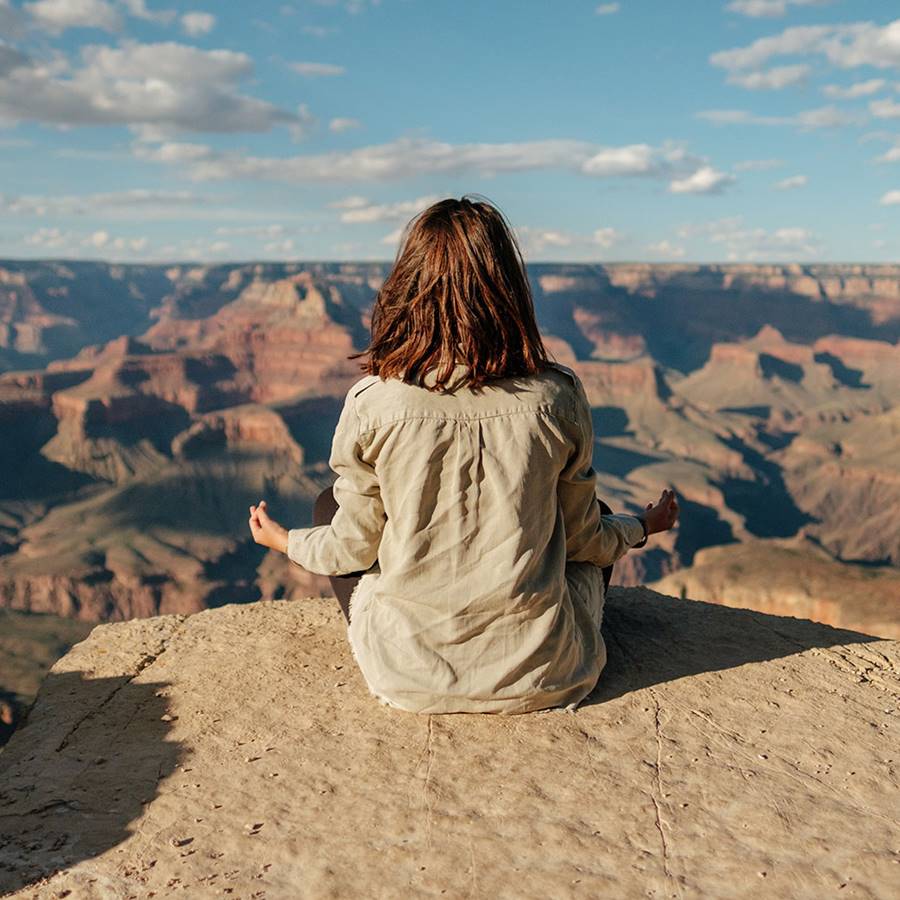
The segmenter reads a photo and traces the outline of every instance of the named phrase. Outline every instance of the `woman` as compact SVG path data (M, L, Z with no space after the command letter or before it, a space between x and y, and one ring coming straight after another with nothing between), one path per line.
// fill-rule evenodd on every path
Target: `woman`
M639 515L604 513L596 496L590 405L574 371L549 360L538 331L530 290L519 249L501 213L487 201L467 197L436 202L408 224L397 259L373 306L371 343L362 355L366 374L349 389L335 434L329 462L338 479L316 502L316 525L287 530L269 517L265 501L250 507L250 528L256 542L280 551L310 572L329 575L348 621L348 641L371 692L385 704L419 713L482 712L517 713L557 706L575 707L593 688L607 659L600 628L606 586L602 570L652 534L673 527L679 511L673 491L666 490Z

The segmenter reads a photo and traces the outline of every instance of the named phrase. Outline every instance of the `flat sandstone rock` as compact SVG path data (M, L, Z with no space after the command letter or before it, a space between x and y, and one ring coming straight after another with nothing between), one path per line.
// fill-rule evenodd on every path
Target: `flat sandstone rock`
M514 716L418 716L385 707L372 698L352 661L337 605L324 600L261 602L99 626L53 666L26 721L0 756L0 889L17 897L125 898L170 897L292 898L509 897L896 897L900 891L900 741L900 644L804 621L676 599L642 588L613 588L604 625L610 660L594 695L575 713L558 710Z

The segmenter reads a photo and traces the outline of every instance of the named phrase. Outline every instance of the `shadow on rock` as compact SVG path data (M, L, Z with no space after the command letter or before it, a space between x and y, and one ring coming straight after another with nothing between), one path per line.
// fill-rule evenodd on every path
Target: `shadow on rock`
M61 869L92 858L116 846L130 835L129 824L140 816L144 806L156 796L158 783L183 760L181 744L165 740L170 727L164 682L138 683L129 676L90 679L84 672L49 673L30 711L0 754L0 895L25 888Z
M880 638L805 620L691 600L681 600L647 590L637 597L632 591L625 598L617 588L611 587L607 598L602 629L609 659L595 689L581 706L606 702L633 691L693 675L733 668L749 663L778 659L812 649L876 641Z

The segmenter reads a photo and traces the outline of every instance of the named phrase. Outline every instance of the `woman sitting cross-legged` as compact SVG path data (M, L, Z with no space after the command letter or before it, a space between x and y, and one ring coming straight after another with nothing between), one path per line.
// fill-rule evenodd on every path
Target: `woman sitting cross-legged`
M317 501L314 526L287 530L270 517L265 500L250 508L250 527L256 542L283 552L306 570L329 576L347 618L349 644L371 693L388 705L418 713L484 712L519 713L557 706L575 707L594 688L607 658L600 627L611 564L650 535L673 527L679 513L674 491L667 490L637 514L613 513L597 498L590 405L575 371L549 360L536 325L532 298L518 246L501 213L487 201L465 198L439 201L408 224L397 258L373 305L371 342L363 355L366 374L349 389L334 436L330 464L338 479Z

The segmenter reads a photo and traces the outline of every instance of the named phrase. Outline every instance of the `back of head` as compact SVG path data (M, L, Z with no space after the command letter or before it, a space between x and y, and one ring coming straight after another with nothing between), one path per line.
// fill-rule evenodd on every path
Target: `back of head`
M535 374L544 368L549 360L537 327L531 293L519 247L502 213L486 199L466 196L459 200L447 199L433 204L413 219L405 228L397 258L375 301L372 316L372 338L367 350L354 356L367 356L363 370L386 379L393 377L421 385L424 372L436 370L431 390L443 390L456 364L463 363L469 369L462 383L475 388L492 378Z

